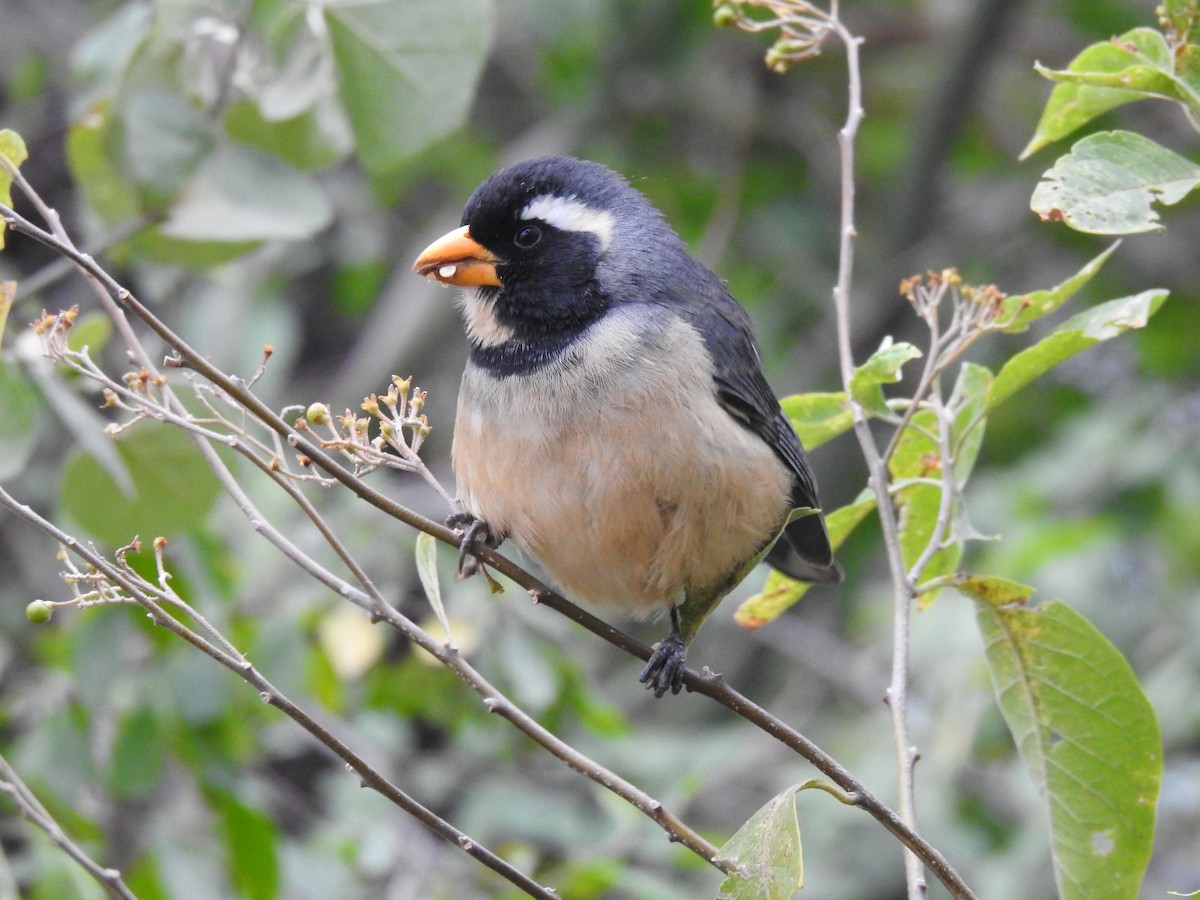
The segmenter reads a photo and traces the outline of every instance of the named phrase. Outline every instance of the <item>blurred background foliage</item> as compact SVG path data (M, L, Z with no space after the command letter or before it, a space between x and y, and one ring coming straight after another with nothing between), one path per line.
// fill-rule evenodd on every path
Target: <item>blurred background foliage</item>
M558 151L598 159L629 175L753 313L772 383L780 394L838 389L831 304L839 191L835 134L844 116L845 68L835 50L779 78L761 64L767 40L714 28L704 0L396 0L359 4L223 0L4 0L0 33L0 125L21 132L32 154L23 171L82 242L192 343L225 369L251 376L268 342L275 352L257 390L275 408L321 400L340 411L401 373L429 390L427 459L447 482L456 385L466 351L450 295L408 273L417 250L453 225L471 188L502 163ZM0 382L0 475L12 493L108 547L165 533L177 590L224 629L263 672L407 790L568 897L688 898L713 894L722 876L669 843L647 818L565 769L484 709L459 681L290 569L221 498L178 436L142 424L111 445L89 387L46 367L22 330L41 310L83 305L89 345L118 372L124 364L84 285L32 242L10 237L0 274L23 285L4 332ZM368 791L227 673L123 607L59 612L45 628L24 621L29 600L65 598L52 545L9 517L0 524L0 748L77 840L145 897L495 897L506 886ZM993 414L969 499L975 526L1003 540L974 546L968 565L1024 581L1082 611L1128 656L1160 715L1167 757L1147 896L1200 887L1200 323L1194 200L1166 212L1167 231L1127 239L1086 292L1085 305L1159 286L1173 294L1149 328L1073 359ZM896 288L901 277L946 266L1015 294L1055 285L1099 252L1104 242L1038 220L1027 208L1034 184L1065 144L1017 164L1050 90L1032 64L1065 65L1084 45L1153 21L1152 1L866 0L845 5L848 23L865 38L854 338L860 362L887 335L921 344L924 335ZM635 685L636 663L512 591L492 599L481 582L453 583L444 553L444 589L461 645L485 674L561 735L657 796L720 843L778 790L813 774L780 746L697 697L656 703ZM1051 897L1053 885L1042 813L991 696L970 603L948 594L915 618L911 701L921 828L983 897ZM842 552L847 584L812 592L792 614L749 634L718 611L690 653L813 738L886 798L895 776L883 692L890 652L890 606L876 536L861 528ZM798 804L812 897L903 897L899 845L862 814L808 794ZM318 499L380 586L416 619L428 618L412 562L414 534L334 489ZM98 897L101 891L6 805L0 808L0 895ZM1167 103L1121 107L1103 118L1197 159L1200 141ZM849 502L862 487L863 465L848 434L813 454L827 508ZM377 475L377 483L434 519L446 512L419 479ZM288 521L287 501L251 474L245 484L266 514ZM319 540L297 525L297 541L324 560ZM757 588L754 574L725 609Z

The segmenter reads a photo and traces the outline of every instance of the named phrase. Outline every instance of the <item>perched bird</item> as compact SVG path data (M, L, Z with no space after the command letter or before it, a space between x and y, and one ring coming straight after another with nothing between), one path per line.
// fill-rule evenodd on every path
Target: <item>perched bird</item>
M680 690L685 650L707 615L761 558L795 579L828 583L841 579L820 511L814 477L799 440L764 377L749 318L718 277L688 254L682 241L646 197L600 163L544 156L493 173L468 199L460 227L429 245L413 265L414 271L458 287L470 349L459 396L452 454L459 499L465 511L450 522L463 527L463 558L478 539L494 547L508 538L540 564L552 582L571 599L640 616L670 613L671 632L656 648L639 679L658 696Z

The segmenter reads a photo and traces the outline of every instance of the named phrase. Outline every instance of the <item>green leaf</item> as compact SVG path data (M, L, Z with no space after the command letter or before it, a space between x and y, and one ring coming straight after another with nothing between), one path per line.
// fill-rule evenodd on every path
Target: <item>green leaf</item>
M162 773L164 751L157 717L150 709L142 708L127 718L120 725L112 752L111 763L108 778L108 786L115 796L124 800L146 800L157 785Z
M445 0L435 3L407 0L340 0L322 6L339 73L340 94L352 126L363 165L373 175L388 174L418 151L459 127L467 114L489 45L493 4L487 0Z
M16 367L0 361L0 481L13 477L23 470L34 448L37 431L37 414L41 407L37 391Z
M66 153L68 165L90 208L102 222L114 225L130 221L142 213L140 196L121 167L108 104L100 104L85 115L67 132Z
M147 854L140 857L133 863L122 868L125 883L139 900L171 900L171 894L164 884L156 856L152 854Z
M13 180L13 174L28 157L27 147L20 135L9 129L1 129L0 134L0 203L11 208L12 206L11 188ZM6 224L0 220L0 249L4 248Z
M1129 330L1143 327L1166 299L1168 292L1163 289L1153 289L1128 297L1116 299L1088 309L1065 321L1043 340L1012 357L997 373L991 392L989 409L995 408L1031 381L1067 359L1101 341L1109 339Z
M436 560L437 544L433 536L425 532L421 532L417 535L415 550L416 569L427 598L443 630L445 640L450 646L454 646L454 639L441 594Z
M91 311L79 316L72 326L67 336L67 341L69 349L76 352L82 352L86 347L94 358L106 344L112 332L112 319L106 314L99 311Z
M794 580L771 568L761 591L741 604L735 614L735 622L748 629L755 629L771 621L802 598L811 587L810 583ZM875 509L874 493L865 489L852 503L842 507L826 516L826 524L832 548L836 550L869 513Z
M1120 245L1118 240L1089 262L1074 275L1053 288L1005 298L997 317L998 321L1007 323L1003 331L1007 333L1018 333L1026 330L1031 322L1058 309L1088 283Z
M220 491L219 484L188 436L180 429L142 423L115 439L115 447L133 482L133 494L126 494L108 472L90 455L75 453L65 465L61 488L61 503L66 512L97 539L117 546L128 543L136 534L147 540L160 535L169 537L190 531L199 525L210 510Z
M811 450L846 431L853 426L853 416L844 392L794 394L781 399L780 404L805 448Z
M180 95L164 90L143 90L123 99L115 109L120 121L124 157L130 174L143 191L144 201L149 209L160 210L171 204L185 188L199 165L211 153L214 143L211 125L204 111Z
M1148 28L1138 28L1113 39L1111 46L1127 55L1129 63L1118 70L1103 70L1055 72L1043 69L1042 74L1055 80L1097 87L1136 91L1143 96L1177 101L1194 112L1200 112L1200 96L1187 78L1181 77L1175 66L1179 56L1161 32Z
M1120 234L1137 233L1161 228L1158 215L1151 207L1156 202L1166 205L1177 203L1200 184L1200 166L1140 135L1131 132L1115 131L1096 134L1082 139L1043 176L1032 196L1031 207L1043 220L1062 221L1078 231L1097 234Z
M166 237L190 241L234 243L267 240L298 240L310 237L328 225L332 218L332 207L327 196L312 177L275 158L247 148L224 143L202 162L181 198L173 207L161 231Z
M273 900L278 896L280 881L278 857L278 829L271 817L242 803L232 792L214 792L209 795L220 818L220 826L226 849L231 877L239 896L254 900Z
M902 367L906 362L922 356L921 351L912 344L904 342L893 344L889 340L852 374L849 387L852 398L866 409L881 415L889 415L881 385L898 382L902 376Z
M986 658L1001 711L1045 803L1051 829L1052 853L1059 894L1064 900L1135 897L1152 849L1156 804L1162 768L1161 740L1156 716L1125 659L1087 620L1057 600L1030 608L978 603L977 620L984 640Z
M1091 45L1081 52L1065 70L1053 70L1039 65L1034 68L1044 77L1059 82L1052 92L1031 141L1019 158L1025 158L1047 144L1064 137L1101 114L1126 103L1149 97L1158 97L1179 101L1200 112L1200 101L1194 85L1176 71L1174 54L1162 34L1150 28L1137 28L1111 40Z
M716 900L790 900L803 885L803 864L801 838L795 803L797 786L792 786L775 797L754 814L720 849L719 859L735 863L740 873L729 876L721 885Z
M223 123L227 134L235 142L274 156L303 171L310 171L332 165L342 157L343 151L324 130L319 116L306 112L283 120L266 119L253 102L234 103L226 110Z

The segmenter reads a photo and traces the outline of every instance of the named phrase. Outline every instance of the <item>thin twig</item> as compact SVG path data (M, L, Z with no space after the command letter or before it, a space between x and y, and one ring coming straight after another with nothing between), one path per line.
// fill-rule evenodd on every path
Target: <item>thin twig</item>
M223 373L172 331L90 257L77 251L71 244L38 228L11 210L0 206L0 213L12 227L70 258L87 274L104 287L109 296L127 307L174 349L179 361L213 383L320 468L360 497L387 514L456 547L458 534L392 501L337 464L322 448L276 415L241 382ZM474 555L531 592L536 599L564 614L607 641L644 660L648 658L651 649L570 603L497 552L479 545ZM809 742L784 723L749 702L726 684L719 691L702 691L807 758L830 777L823 755L808 755ZM880 803L876 811L864 806L871 814L891 820L889 829L900 835L943 878L954 897L972 897L965 885L940 858L936 851L916 835L888 808ZM351 589L323 570L323 582L369 609L373 606L369 597ZM694 687L703 683L703 677L688 669L684 682ZM638 807L657 817L655 800ZM387 619L400 615L389 607ZM446 649L434 643L444 657Z
M8 796L17 807L23 816L46 834L49 839L114 896L126 900L137 900L135 895L124 882L118 870L101 866L94 861L71 839L23 781L5 758L0 754L0 792Z
M555 892L543 886L418 802L377 771L281 692L239 653L229 653L220 645L207 640L166 611L154 595L157 590L134 572L112 563L93 549L74 538L0 488L0 505L51 537L87 563L147 611L154 623L167 629L243 679L257 690L262 700L279 709L342 759L359 777L363 785L372 788L436 833L462 849L480 862L532 896L550 899L557 896ZM187 610L189 616L194 614L190 607L176 596L174 604Z
M917 834L912 763L916 755L908 735L907 692L912 594L907 582L894 503L889 495L887 462L879 451L863 408L851 401L856 435L866 461L884 540L892 585L893 611L893 654L891 679L886 696L891 715L897 758L899 819L914 838ZM851 290L856 232L855 217L855 142L863 114L859 47L862 39L852 34L840 20L838 0L831 0L831 23L846 51L848 80L847 118L838 134L842 187L838 275L834 292L840 368L847 397L855 367L851 343ZM972 896L965 884L955 874L956 888L951 888L939 867L930 862L927 854L918 854L912 844L906 840L905 869L910 900L920 900L927 892L922 860L930 865L955 896Z
M263 460L246 442L235 437L206 432L163 405L154 405L149 395L127 390L93 366L85 365L89 360L78 352L63 353L57 346L66 333L50 328L50 347L81 372L122 396L154 419L172 423L238 451L277 483L298 505L359 581L364 591L359 591L315 562L265 519L206 440L198 442L199 450L223 487L260 534L315 579L368 611L374 620L387 622L450 668L483 698L486 708L501 715L559 759L644 812L666 830L670 839L686 846L725 872L729 864L718 859L718 849L670 812L661 803L625 779L582 754L537 723L488 682L451 648L435 639L389 605L313 505L271 460ZM158 596L160 602L174 602L167 596Z
M909 570L906 577L909 593L915 596L915 588L922 574L936 553L943 548L943 543L950 529L955 495L958 489L956 482L952 441L952 412L944 405L940 383L935 379L930 393L932 410L938 422L937 435L938 457L941 471L939 507L934 527L924 548Z

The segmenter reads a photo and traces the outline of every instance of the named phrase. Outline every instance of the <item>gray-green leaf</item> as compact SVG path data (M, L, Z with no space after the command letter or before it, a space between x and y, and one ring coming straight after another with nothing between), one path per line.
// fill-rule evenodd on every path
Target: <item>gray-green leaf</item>
M729 876L722 884L715 900L789 900L803 886L803 864L800 832L796 812L795 797L798 787L793 785L768 802L746 822L720 850L719 858L734 863L741 873Z
M466 116L490 41L492 10L491 0L441 0L435 4L416 0L343 0L322 4L338 70L340 93L357 141L358 152L367 170L374 175L386 174L433 141L456 129Z
M440 590L440 584L436 562L436 542L432 535L421 531L416 538L415 555L416 569L427 598L443 630L446 643L450 646L454 645L453 637Z
M309 237L324 228L332 218L332 207L326 194L312 177L271 156L231 144L224 144L202 162L193 179L171 211L161 231L168 237L191 241L243 242L263 240L297 240Z
M1033 194L1030 207L1044 220L1062 221L1077 230L1097 234L1130 234L1161 228L1158 214L1151 207L1156 203L1174 205L1200 184L1200 166L1140 135L1131 132L1115 131L1095 134L1081 140L1045 174Z

